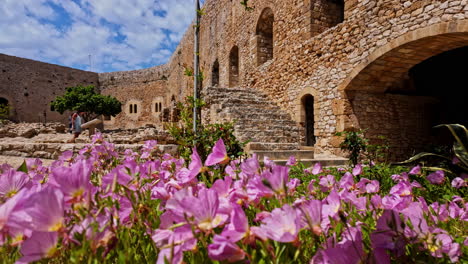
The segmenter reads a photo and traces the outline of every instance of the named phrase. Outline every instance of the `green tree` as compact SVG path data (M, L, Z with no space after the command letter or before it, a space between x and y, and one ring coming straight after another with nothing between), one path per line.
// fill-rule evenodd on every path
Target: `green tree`
M66 88L66 93L62 96L57 96L54 101L51 102L51 109L62 114L67 110L76 111L80 110L86 112L85 119L89 120L99 115L115 116L121 112L121 102L112 96L99 94L95 92L94 86L85 86L77 85L79 86Z

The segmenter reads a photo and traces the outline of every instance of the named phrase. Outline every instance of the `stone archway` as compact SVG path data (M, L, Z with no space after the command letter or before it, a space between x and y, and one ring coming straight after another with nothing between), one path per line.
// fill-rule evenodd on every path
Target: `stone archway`
M422 87L429 84L421 80L421 76L431 77L440 63L455 62L458 55L453 54L468 54L464 49L468 46L468 20L437 24L407 33L376 49L365 61L361 63L339 87L346 99L343 103L348 113L336 118L343 124L336 126L346 129L352 126L359 128L366 129L366 137L376 142L380 135L387 137L392 147L392 151L397 159L405 158L415 152L422 151L437 139L430 128L439 122L452 122L457 120L443 120L435 118L436 113L445 110L437 107L442 99L436 88L432 87ZM463 94L462 90L451 91L456 98L456 93ZM439 78L452 78L448 76L439 76ZM467 121L462 118L459 123ZM468 85L468 80L463 85ZM461 48L463 51L455 51ZM464 69L468 68L464 63Z

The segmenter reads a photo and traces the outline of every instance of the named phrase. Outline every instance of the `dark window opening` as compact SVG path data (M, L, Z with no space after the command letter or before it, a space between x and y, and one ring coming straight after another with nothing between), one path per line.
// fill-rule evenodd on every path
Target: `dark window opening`
M237 46L234 46L231 50L229 58L229 87L234 87L238 85L239 81L239 50Z
M129 113L132 114L133 112L133 106L131 103L129 106Z
M212 86L216 87L217 86L219 85L219 63L216 59L213 65L212 76Z
M256 32L257 40L257 64L258 66L272 59L273 59L273 30L274 16L273 12L270 8L266 8L262 13L257 24Z
M312 95L308 94L309 95L305 95L302 99L302 104L304 109L305 115L305 142L307 146L314 146L316 140L314 132L314 98Z

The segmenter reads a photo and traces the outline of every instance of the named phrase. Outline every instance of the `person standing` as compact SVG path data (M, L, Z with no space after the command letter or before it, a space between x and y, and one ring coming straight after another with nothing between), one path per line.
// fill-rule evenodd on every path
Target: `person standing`
M84 112L83 111L79 111L75 113L74 113L71 119L72 128L73 134L73 138L67 142L70 143L75 143L76 137L77 139L82 132L82 128L81 125L82 125L84 120L83 119Z

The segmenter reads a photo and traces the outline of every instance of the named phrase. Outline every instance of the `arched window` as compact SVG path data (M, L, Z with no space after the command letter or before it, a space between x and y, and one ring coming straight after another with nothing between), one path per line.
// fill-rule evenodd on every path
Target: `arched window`
M312 95L308 94L304 96L303 96L301 100L302 102L302 106L304 110L305 114L305 142L307 146L314 146L314 145L316 141L314 129L315 120L314 119L314 98Z
M239 81L239 50L237 46L234 46L231 50L229 58L229 87L234 87L238 85Z
M216 59L213 65L212 74L212 86L215 87L219 85L219 63L217 59Z
M155 112L159 112L159 107L158 103L155 103Z
M136 114L138 112L137 108L137 104L134 104L134 113Z
M129 106L129 113L132 114L133 112L133 106L131 103Z
M310 21L311 27L312 36L319 34L331 27L333 27L340 23L344 21L344 6L345 8L344 0L318 0L314 1L311 1L311 17L310 15L311 23Z
M162 110L162 104L163 103L159 102L159 111L157 112L161 112Z
M270 60L273 59L273 30L274 16L273 11L269 8L265 8L261 14L258 21L256 29L257 43L257 66L261 65Z

